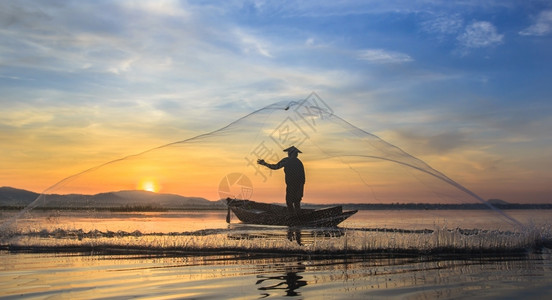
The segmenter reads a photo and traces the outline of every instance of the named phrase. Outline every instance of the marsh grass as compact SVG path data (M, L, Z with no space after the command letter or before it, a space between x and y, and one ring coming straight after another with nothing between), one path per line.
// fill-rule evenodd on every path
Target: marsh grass
M520 231L448 229L444 227L425 230L375 229L294 229L295 235L290 235L290 231L283 228L259 229L235 229L203 230L191 232L151 233L146 234L139 231L127 232L69 230L63 229L32 231L12 235L1 247L13 251L57 251L62 252L71 251L98 252L130 252L137 251L154 254L171 253L217 253L232 252L294 254L371 254L375 253L390 254L443 254L448 255L526 252L545 246L552 240L551 225L528 227Z

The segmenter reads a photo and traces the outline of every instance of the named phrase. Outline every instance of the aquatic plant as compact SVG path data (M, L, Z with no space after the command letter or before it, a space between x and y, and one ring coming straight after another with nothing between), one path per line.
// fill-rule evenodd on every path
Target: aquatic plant
M417 231L386 229L374 229L368 230L325 228L319 229L300 229L294 239L290 237L289 232L283 228L235 229L225 229L195 232L169 233L156 233L126 232L67 230L62 229L33 231L11 237L7 248L13 250L98 252L137 252L154 254L171 253L185 253L192 254L236 252L255 253L304 254L321 255L344 254L357 255L378 253L383 254L419 254L461 255L473 253L486 254L509 253L517 252L524 253L532 249L536 249L551 240L550 225L545 228L534 228L527 232L519 232L488 230L472 230L439 228Z

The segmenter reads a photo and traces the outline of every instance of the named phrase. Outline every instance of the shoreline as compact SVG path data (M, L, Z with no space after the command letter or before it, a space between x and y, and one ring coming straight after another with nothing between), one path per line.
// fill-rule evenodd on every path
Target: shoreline
M433 204L419 203L417 204L326 204L305 204L301 207L308 208L319 209L334 206L341 206L347 210L360 210L364 211L387 210L409 210L414 211L437 210L490 210L491 208L484 204ZM112 212L179 212L202 211L225 211L228 207L201 207L203 206L180 208L168 208L149 206L140 207L142 206L132 207L123 206L121 207L36 207L31 210L48 211L98 211L103 212L107 211ZM552 204L510 204L506 205L493 205L494 208L501 210L552 210ZM21 206L0 206L0 211L16 211L25 209L27 207ZM283 206L283 204L276 204Z

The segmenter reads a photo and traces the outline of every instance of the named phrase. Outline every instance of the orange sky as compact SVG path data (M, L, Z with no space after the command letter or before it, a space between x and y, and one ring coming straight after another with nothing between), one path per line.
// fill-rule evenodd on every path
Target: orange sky
M295 124L306 138L300 147L305 152L300 157L304 162L307 174L307 182L304 201L314 203L354 202L358 203L425 202L458 203L475 201L443 182L415 169L383 160L346 157L351 153L381 156L392 155L395 147L379 140L365 142L368 133L355 133L355 129L346 129L322 118L313 127L303 121L296 112L281 109L274 112L267 110L246 119L234 126L200 139L180 142L120 160L130 154L135 154L161 145L163 136L151 139L145 132L129 133L119 137L109 130L101 131L102 126L95 126L81 133L77 130L48 134L45 128L30 129L22 138L2 147L3 156L12 158L4 161L0 179L4 185L40 192L66 177L70 178L47 192L56 193L95 193L121 190L140 189L191 196L198 196L213 200L220 198L219 184L226 175L237 172L251 178L254 199L271 202L283 201L284 189L283 170L273 171L263 170L264 176L248 162L262 157L274 163L285 155L273 140L281 125ZM516 164L495 161L498 156L478 146L452 153L423 155L424 146L398 137L392 132L385 133L389 138L413 147L413 155L420 153L419 157L441 172L484 198L500 198L515 202L545 202L549 199L539 191L548 189L545 172L539 179L538 170L516 170ZM272 155L260 157L254 150L261 145L270 145ZM191 135L192 131L178 130L180 134L187 133ZM94 170L71 177L90 168ZM332 153L345 156L332 158ZM511 176L512 171L518 172L516 177ZM289 123L289 117L295 118L293 123ZM382 152L381 147L390 148ZM95 167L114 161L99 168Z
M55 6L43 1L30 6L20 2L0 1L0 10L9 23L0 33L0 138L0 185L41 192L67 177L126 156L216 130L252 112L275 103L284 103L277 108L269 107L261 116L202 141L104 167L56 189L60 191L89 192L140 188L149 179L160 192L173 192L213 199L218 197L218 184L227 173L247 172L259 197L275 198L282 188L281 176L265 182L246 160L256 158L250 153L262 142L273 143L276 130L291 125L300 127L306 164L309 202L332 201L340 197L345 201L419 201L440 193L441 185L403 167L367 161L351 162L333 161L332 155L392 155L392 151L382 151L370 141L356 141L372 132L485 198L499 198L512 202L552 202L552 142L549 135L552 127L551 53L552 33L549 8L511 2L512 9L505 10L502 4L471 2L421 4L412 0L397 9L394 2L383 2L376 6L361 2L282 4L269 3L246 10L230 1L217 7L199 2L166 1L156 5L146 2L79 3ZM304 100L314 90L320 96L317 104L359 128L345 133L343 124L318 128L319 120L296 118L294 108L284 110L287 102ZM270 146L281 153L281 143ZM284 122L290 116L296 124ZM320 112L313 109L308 118Z
M271 171L250 163L261 157L274 163L286 155L277 145L279 130L290 124L298 127L294 134L302 134L306 139L298 141L303 152L300 156L304 163L307 175L304 201L311 203L408 203L417 202L463 203L476 201L445 182L411 167L385 160L361 157L365 155L402 160L404 164L418 165L432 171L429 166L375 137L329 117L319 117L312 127L295 111L280 109L275 111L264 110L246 118L223 130L195 139L180 141L143 152L139 151L130 156L122 155L114 159L111 151L124 148L118 144L122 142L128 143L128 151L144 147L148 144L131 135L118 139L111 139L92 147L85 143L78 145L53 144L48 156L43 158L39 156L22 164L12 163L13 173L4 179L9 185L39 192L61 180L67 178L52 188L47 193L84 193L91 194L111 191L139 189L190 196L198 196L213 200L226 197L219 192L219 184L228 174L239 173L250 179L253 199L268 202L282 202L285 189L283 170ZM459 183L478 193L487 189L508 190L496 185L496 172L489 174L480 172L485 168L480 167L473 158L481 154L473 149L462 153L427 156L433 162L436 169L451 171ZM500 194L482 195L487 198L500 198ZM261 145L266 147L266 154L259 151Z

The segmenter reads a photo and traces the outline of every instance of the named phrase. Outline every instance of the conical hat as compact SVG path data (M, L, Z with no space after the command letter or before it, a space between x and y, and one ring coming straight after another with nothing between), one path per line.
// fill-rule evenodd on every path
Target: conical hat
M294 146L292 146L288 148L283 150L285 152L289 152L291 153L297 151L295 152L302 153L299 149Z

